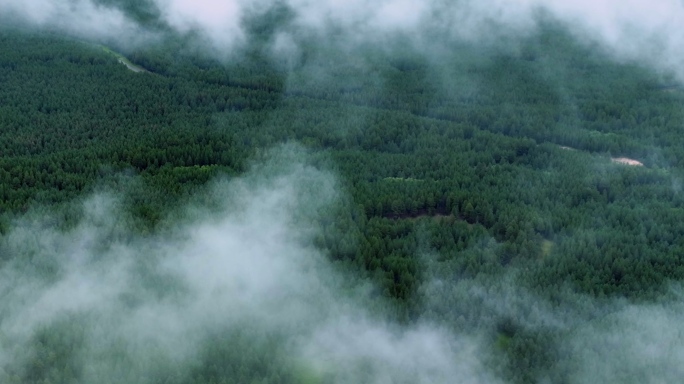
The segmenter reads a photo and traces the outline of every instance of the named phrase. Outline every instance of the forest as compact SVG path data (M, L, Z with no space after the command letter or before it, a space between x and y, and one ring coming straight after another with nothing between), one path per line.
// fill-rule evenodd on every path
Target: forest
M303 383L468 382L505 383L657 382L658 372L676 381L682 338L681 327L667 322L681 313L679 285L684 278L684 197L681 192L684 173L684 91L673 78L635 63L617 63L599 50L579 43L564 29L549 23L511 49L455 42L435 59L399 42L385 50L361 45L353 53L311 41L295 61L268 54L263 48L271 34L269 18L254 20L242 53L227 60L193 47L191 39L173 35L152 45L101 44L52 31L0 28L0 280L0 383ZM192 230L178 234L178 228L214 228L194 220L220 221L217 211L229 216L230 239L261 265L236 271L268 277L286 271L313 286L309 271L322 270L320 279L329 280L319 292L293 295L291 312L302 306L305 318L260 326L261 317L232 317L224 324L212 317L223 314L186 299L183 292L208 288L191 271L176 272L190 281L185 288L161 269L176 247L198 255L220 246L182 242L203 237ZM24 309L36 296L25 292L51 292L71 275L67 254L77 255L76 246L90 250L83 268L110 268L104 258L118 258L118 246L132 255L131 285L108 299L117 303L54 310ZM310 355L293 353L300 338L313 338L305 328L328 329L349 306L361 308L372 332L404 335L387 336L412 364L395 364L377 344L350 358L359 333L336 329L338 349L329 346L327 363L313 364ZM180 323L195 322L203 326L169 325L169 344L132 343L107 321L140 314L141 309L167 311ZM406 341L427 323L455 340L444 365L420 365L423 344ZM652 344L669 350L650 364L629 364L642 331L661 327L673 326L671 339ZM313 267L293 255L295 267L265 266L278 260L260 258L259 252L323 255ZM260 284L249 300L268 306L268 316L289 316ZM117 197L115 207L98 216L88 211L101 194ZM461 340L477 344L477 350L463 356ZM585 367L593 358L606 365L600 372ZM155 14L133 9L139 20L154 20ZM197 256L196 264L212 269L214 261ZM186 352L175 344L187 338L195 342ZM291 280L274 276L275 283L290 289ZM36 320L16 319L15 313L36 315ZM194 263L178 256L179 263L191 270ZM459 368L475 355L476 367ZM618 162L618 158L636 159L638 166ZM183 318L178 308L198 313ZM133 71L121 58L145 71ZM26 331L21 323L37 324Z

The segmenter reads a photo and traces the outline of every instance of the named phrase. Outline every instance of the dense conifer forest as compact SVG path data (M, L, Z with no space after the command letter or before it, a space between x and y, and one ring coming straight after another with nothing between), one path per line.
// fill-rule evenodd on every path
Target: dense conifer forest
M372 286L364 304L379 321L400 327L434 323L454 334L480 335L484 369L491 377L471 382L586 382L574 376L583 361L575 356L566 342L586 328L620 326L615 318L627 305L640 306L666 302L684 275L684 197L681 190L684 173L684 93L674 80L633 63L618 63L550 24L511 47L458 43L431 58L398 43L383 50L361 46L352 53L311 42L296 60L270 55L260 48L269 38L268 21L256 20L242 53L228 59L217 58L177 36L147 46L101 45L57 33L0 29L0 268L8 270L16 264L47 281L58 278L60 268L11 239L25 216L48 215L54 228L69 232L85 218L81 202L102 191L119 195L127 229L117 236L154 239L185 220L178 208L190 204L209 208L218 202L210 192L218 180L239 180L283 147L296 152L304 167L335 175L337 198L302 219L317 230L310 244L346 279L341 290L353 296L356 284ZM79 363L88 337L89 313L70 313L40 327L20 349L24 360L0 360L0 381L10 383L138 382L145 383L293 383L380 382L373 366L355 365L355 373L312 368L290 355L286 336L245 326L213 331L187 364L175 364L172 359L133 361L124 344L101 361L115 365L102 370ZM641 382L643 371L626 369L614 382ZM12 345L14 335L0 327L0 345ZM137 72L118 61L122 56L145 71ZM406 382L425 382L415 373L401 377ZM135 14L143 21L154 16L138 9ZM624 164L619 158L635 159L640 165ZM117 374L99 378L95 371ZM139 364L152 367L140 375Z

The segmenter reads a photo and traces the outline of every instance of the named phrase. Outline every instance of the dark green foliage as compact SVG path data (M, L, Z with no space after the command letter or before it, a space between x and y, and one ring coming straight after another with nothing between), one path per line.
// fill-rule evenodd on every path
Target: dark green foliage
M134 74L98 46L47 36L0 32L0 234L7 230L9 219L33 206L61 204L103 186L126 194L125 205L144 232L157 230L172 207L188 199L216 176L239 174L260 151L283 142L296 141L311 149L312 162L334 169L347 196L318 222L322 230L315 244L333 260L377 281L379 294L390 301L393 321L409 322L425 319L448 322L454 328L474 327L477 317L454 303L449 314L438 309L427 311L420 287L436 275L448 281L495 279L514 269L518 283L543 298L559 302L558 292L567 289L593 296L647 300L657 295L668 281L684 279L683 197L680 190L684 158L682 92L662 87L656 78L638 67L614 65L553 29L525 42L520 52L492 54L464 45L434 63L408 50L389 56L361 47L358 57L349 58L331 48L312 46L291 73L284 73L276 59L264 57L258 47L227 65L194 53L182 41L170 40L156 48L129 52L128 59L152 72ZM298 382L297 376L281 360L282 346L246 342L241 335L231 335L230 341L208 349L190 375L189 382ZM505 318L498 326L494 343L506 362L505 374L520 382L531 382L553 370L555 336L546 331L534 333ZM72 363L71 351L78 348L79 338L53 339L48 329L38 336L27 371L15 372L24 382L78 381L79 368ZM286 28L290 14L283 6L249 20L255 46L269 41L276 28ZM135 3L124 7L142 19L153 19L155 9ZM631 167L610 162L610 156L637 157L647 167ZM121 174L139 175L140 183L122 187ZM257 349L246 356L226 347L229 343ZM14 256L0 248L0 263ZM428 263L422 256L427 254L437 255ZM49 260L36 262L50 270Z

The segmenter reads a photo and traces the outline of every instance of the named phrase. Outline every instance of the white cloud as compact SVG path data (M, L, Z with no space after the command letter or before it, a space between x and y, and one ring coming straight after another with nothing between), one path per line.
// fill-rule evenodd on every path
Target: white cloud
M534 31L540 14L548 14L565 25L578 37L598 44L621 60L636 60L660 70L674 72L684 79L684 29L684 4L679 0L663 0L655 2L642 0L606 0L602 1L580 0L466 0L454 1L436 0L428 1L394 0L367 1L359 0L277 0L248 1L244 0L152 0L159 9L162 21L181 33L198 32L223 56L246 41L245 19L256 14L263 14L274 6L287 7L293 11L294 17L286 29L278 33L310 33L323 39L331 28L337 31L336 39L344 38L352 42L369 42L381 44L390 36L408 37L413 44L423 45L431 43L425 34L428 30L446 32L454 38L476 41L529 34ZM90 0L76 0L68 2L53 0L0 0L0 13L36 26L58 28L68 32L96 38L120 38L123 42L141 34L143 29L116 8L95 5Z
M585 324L572 333L563 347L570 358L568 368L572 373L572 383L600 382L605 383L669 383L679 381L684 375L684 367L681 363L684 359L684 328L681 319L684 314L684 307L681 302L671 302L666 305L638 305L628 306L614 313Z
M79 353L84 383L112 378L123 359L139 362L128 370L132 377L153 379L161 361L189 369L210 336L247 327L258 334L280 334L284 339L294 360L319 376L334 376L339 383L377 383L398 382L427 383L463 378L462 382L478 382L489 377L478 358L477 341L430 326L401 327L376 320L366 307L338 284L342 276L311 243L318 230L314 224L319 210L336 202L336 182L330 174L302 163L293 149L280 150L277 156L241 179L217 183L213 195L221 201L224 209L209 211L200 207L189 211L185 223L171 233L154 237L137 237L118 225L122 222L116 200L96 195L85 204L86 216L80 225L67 232L56 231L41 219L19 223L6 239L8 247L18 255L0 270L0 333L4 348L0 353L0 372L15 372L30 360L34 335L67 318L82 327L87 342Z
M21 1L9 0L0 0L0 18L27 23L28 25L38 27L54 28L83 37L94 38L106 38L117 37L123 40L134 38L142 32L139 26L131 20L119 9L97 5L88 0L61 1L49 0L25 0Z
M155 0L157 7L161 10L163 19L172 27L182 33L193 31L198 31L204 34L217 48L226 50L232 48L234 44L239 43L244 37L244 32L241 27L241 22L245 12L245 7L242 1L236 0Z

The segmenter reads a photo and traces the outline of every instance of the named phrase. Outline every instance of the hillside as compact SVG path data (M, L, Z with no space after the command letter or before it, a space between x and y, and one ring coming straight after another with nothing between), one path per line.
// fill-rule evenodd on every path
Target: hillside
M297 319L277 330L245 318L225 326L214 326L194 343L190 355L168 353L164 342L148 349L120 340L107 340L113 351L91 347L91 338L105 334L95 326L106 311L137 314L136 308L167 311L180 323L197 319L174 316L182 306L204 311L183 298L201 278L184 288L155 262L166 258L157 245L204 237L192 228L212 229L213 215L220 211L233 220L220 228L244 235L224 244L285 254L321 254L327 264L302 267L303 271L326 269L320 280L331 279L320 295L310 297L274 276L306 318L331 317L359 304L370 323L409 329L430 323L455 338L477 338L478 374L458 369L475 382L586 382L587 348L606 364L604 373L616 369L593 341L635 327L634 319L656 310L665 325L680 310L672 290L684 277L684 230L681 182L684 169L684 92L671 91L670 80L635 64L620 64L571 38L563 29L547 26L514 49L463 43L432 57L398 44L385 51L362 47L352 53L313 43L295 61L263 53L257 37L239 58L224 60L191 48L185 40L173 36L156 45L112 51L75 39L54 34L0 30L0 269L7 282L0 285L0 295L9 299L0 309L0 339L17 359L0 354L0 382L122 382L217 382L379 382L385 369L402 372L402 366L371 347L367 366L330 346L330 363L313 364L310 356L292 357L288 352L302 330ZM25 335L9 325L27 300L12 283L30 275L32 287L60 287L70 269L55 249L45 252L42 239L52 239L69 254L80 237L95 266L103 256L117 258L119 245L132 255L134 291L107 297L123 307L69 306ZM266 259L243 273L269 276L288 271L308 282L309 273L266 267L276 259ZM94 196L115 196L116 206L99 217L88 210ZM605 376L622 383L650 376L656 367L625 367L632 375ZM449 382L448 376L422 376L421 363L400 380ZM406 358L418 362L421 345L407 336L392 346L417 351ZM207 239L177 246L199 254L215 246ZM207 293L207 297L241 289L238 283ZM279 290L268 289L244 299L257 301ZM310 303L337 300L353 303L330 307ZM344 344L346 333L336 328L334 343ZM96 365L82 364L94 349ZM619 162L623 158L641 162L639 168ZM629 340L623 350L640 349ZM313 322L324 330L331 322ZM179 337L198 331L184 328ZM258 251L244 251L259 261ZM668 342L682 342L681 333Z

